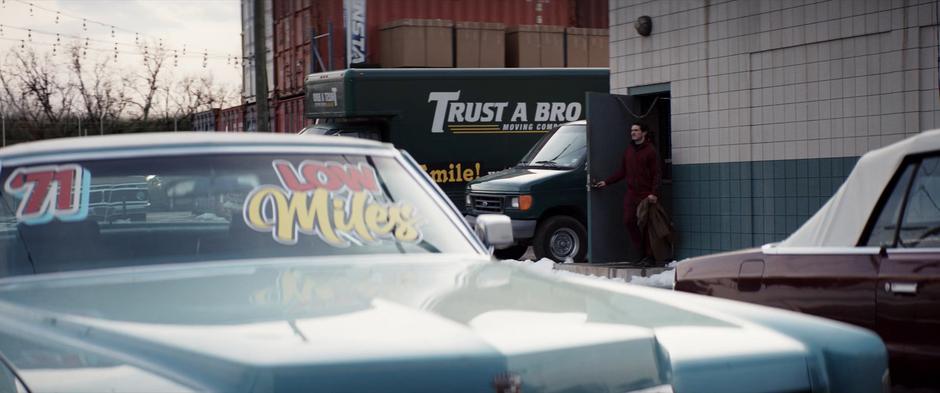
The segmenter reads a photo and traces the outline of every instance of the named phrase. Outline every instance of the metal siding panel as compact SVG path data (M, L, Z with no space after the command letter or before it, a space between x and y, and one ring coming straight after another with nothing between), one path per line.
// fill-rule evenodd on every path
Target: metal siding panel
M581 0L576 2L576 23L577 27L594 28L603 28L605 29L609 27L609 8L607 0Z

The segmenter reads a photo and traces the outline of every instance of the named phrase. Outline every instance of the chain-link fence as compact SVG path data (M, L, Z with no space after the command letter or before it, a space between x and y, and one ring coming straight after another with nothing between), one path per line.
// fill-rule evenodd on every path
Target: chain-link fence
M188 117L176 119L170 118L151 119L146 121L125 119L106 119L70 118L61 120L57 122L41 121L34 121L28 119L3 117L0 121L2 128L2 144L6 146L31 141L56 138L133 133L154 132L188 131L192 129L192 119Z

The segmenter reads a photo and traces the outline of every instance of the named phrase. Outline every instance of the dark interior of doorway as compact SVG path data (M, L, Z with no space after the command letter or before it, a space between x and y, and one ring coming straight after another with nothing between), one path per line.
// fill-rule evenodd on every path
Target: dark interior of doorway
M662 183L660 193L660 198L667 212L672 212L672 159L671 136L671 115L670 94L669 90L651 93L632 95L639 100L641 122L645 123L651 129L652 140L658 151L661 160L662 170Z

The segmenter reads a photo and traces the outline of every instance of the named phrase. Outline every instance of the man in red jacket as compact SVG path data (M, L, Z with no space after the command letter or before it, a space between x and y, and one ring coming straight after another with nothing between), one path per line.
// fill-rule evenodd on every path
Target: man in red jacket
M631 144L624 151L621 164L616 173L604 180L594 184L594 188L602 188L626 178L627 188L623 203L623 219L632 242L636 248L643 256L640 262L647 264L652 262L651 252L648 235L640 232L637 221L637 206L645 199L649 199L653 203L657 203L661 176L659 157L655 147L648 138L648 129L646 125L641 123L633 123L630 128Z

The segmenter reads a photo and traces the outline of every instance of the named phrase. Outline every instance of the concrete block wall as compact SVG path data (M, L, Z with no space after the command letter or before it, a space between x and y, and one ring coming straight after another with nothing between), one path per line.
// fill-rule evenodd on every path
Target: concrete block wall
M833 193L832 182L841 183L859 155L927 129L940 128L940 103L938 99L937 4L936 0L666 0L662 1L610 0L611 92L626 95L629 88L660 83L670 83L674 195L674 218L683 238L679 256L690 256L780 241L812 214ZM632 23L643 14L653 19L653 33L645 38L636 33Z

